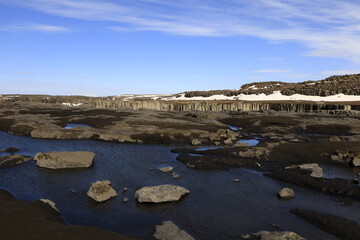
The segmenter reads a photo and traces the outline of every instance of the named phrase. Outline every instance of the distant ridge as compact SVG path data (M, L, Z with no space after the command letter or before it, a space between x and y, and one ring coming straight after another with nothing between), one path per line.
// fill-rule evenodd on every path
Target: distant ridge
M360 74L352 74L350 75L337 75L329 77L323 80L313 81L314 80L309 81L294 83L287 83L278 81L262 82L256 82L243 85L239 90L222 90L200 91L188 91L184 93L186 97L209 97L215 95L236 96L240 94L260 94L262 93L267 95L271 94L275 91L280 91L282 95L291 96L289 95L298 94L312 96L329 96L338 94L353 95L360 95Z

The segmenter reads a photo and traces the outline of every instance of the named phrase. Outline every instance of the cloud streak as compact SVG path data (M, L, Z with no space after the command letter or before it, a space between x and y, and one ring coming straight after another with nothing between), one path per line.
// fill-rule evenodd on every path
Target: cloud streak
M132 31L157 31L177 35L212 37L241 36L251 36L267 40L275 43L288 41L300 43L307 47L309 51L305 52L303 56L344 58L360 64L360 14L360 3L349 0L316 0L312 1L304 0L244 0L240 1L230 0L209 1L205 0L180 0L176 1L154 0L143 0L133 1L127 0L118 2L87 0L14 0L12 4L37 10L51 15L84 20L110 22L108 30L121 32ZM33 27L34 30L60 31L65 29L58 28ZM4 0L0 0L0 3L9 4Z
M31 23L33 24L20 24L16 25L0 26L0 31L17 32L46 32L55 33L62 32L66 32L70 31L69 29L62 27L50 25L40 24Z

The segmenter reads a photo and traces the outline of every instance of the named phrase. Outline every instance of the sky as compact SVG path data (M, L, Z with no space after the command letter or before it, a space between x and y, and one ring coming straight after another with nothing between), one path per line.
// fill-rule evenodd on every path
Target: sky
M189 90L238 89L243 84L261 81L277 81L294 82L323 79L332 75L360 73L360 0L159 0L0 0L0 94L39 94L105 96L124 94L156 94L177 93Z

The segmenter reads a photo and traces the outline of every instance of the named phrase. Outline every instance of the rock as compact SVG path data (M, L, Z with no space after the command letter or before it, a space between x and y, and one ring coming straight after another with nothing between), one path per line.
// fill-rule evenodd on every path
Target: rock
M5 168L20 164L28 161L34 158L27 156L15 154L11 154L13 155L0 156L0 168Z
M173 173L172 176L174 178L179 178L181 176L179 174Z
M294 198L295 196L294 191L292 189L288 188L283 188L280 192L279 190L278 196L283 199L285 199Z
M201 140L200 142L199 140L195 138L196 139L192 139L191 144L194 146L200 145L201 144Z
M128 191L128 188L124 187L123 189L123 193L124 192Z
M317 178L321 178L323 175L323 171L321 167L319 167L317 163L313 163L311 164L306 164L298 165L300 169L304 170L308 170L311 171L310 176Z
M341 141L340 137L336 136L331 136L329 139L329 141L334 142L340 142Z
M160 186L144 187L140 189L135 192L135 197L140 203L144 202L157 203L173 201L178 201L181 197L189 192L188 190L182 187L171 185L158 185Z
M306 239L293 232L283 231L278 231L280 232L275 231L273 232L265 231L261 231L261 232L253 234L251 235L257 236L259 240L306 240Z
M172 222L170 221L165 221L160 225L156 225L156 230L154 235L155 239L160 240L195 240L194 238L189 235L189 234L182 230Z
M285 167L285 169L293 169L297 168L301 170L303 170L309 172L311 177L318 178L322 178L323 176L323 169L320 167L319 167L317 163L311 163L309 164L293 165Z
M55 210L58 212L61 212L56 208L56 204L52 201L48 199L39 199L40 201L44 203L49 205L50 206Z
M165 173L167 173L173 171L174 168L172 167L162 167L164 168L159 168L159 170Z
M102 202L107 200L113 197L117 196L117 194L115 190L110 186L110 181L106 180L102 181L96 181L96 182L91 184L91 186L87 193L88 196L98 202Z
M233 179L233 182L239 183L240 181L240 179Z
M186 163L186 164L188 168L194 168L197 167L189 162Z
M37 161L37 165L40 167L48 168L53 169L76 168L87 168L91 166L94 158L95 154L91 152L82 151L79 151L75 152L55 152L41 153L37 153L35 157L33 159Z
M359 167L360 165L360 156L355 156L352 161L352 162L355 167Z
M15 147L9 147L9 148L1 150L0 151L1 152L14 153L19 151L22 149Z
M130 200L128 198L124 198L123 201L125 203L126 203Z
M229 138L225 140L224 143L224 144L228 145L232 145L233 143L232 139L230 138Z

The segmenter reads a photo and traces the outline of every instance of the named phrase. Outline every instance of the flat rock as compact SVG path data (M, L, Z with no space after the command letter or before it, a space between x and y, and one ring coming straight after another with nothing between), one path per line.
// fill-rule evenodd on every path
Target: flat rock
M0 151L1 152L14 153L19 151L22 149L15 147L11 147L1 150Z
M323 169L316 163L308 163L310 164L293 165L287 167L284 169L292 169L297 168L301 170L304 170L310 173L310 176L316 178L322 178L323 176Z
M321 178L323 175L323 171L321 167L319 167L317 163L312 163L310 164L305 164L299 165L299 168L305 170L307 170L311 171L310 176L317 178Z
M156 225L156 230L154 235L153 235L156 239L161 240L196 240L183 230L179 229L180 228L173 223L174 222L169 221L165 221L160 225Z
M55 203L52 201L48 199L39 199L40 201L44 203L49 205L51 207L58 212L60 212L57 208Z
M160 185L158 186L144 187L140 189L135 192L135 198L137 198L138 202L143 203L141 202L157 203L173 201L178 201L181 197L189 192L188 190L182 187L171 185Z
M12 155L1 156L0 159L0 168L5 168L17 165L28 161L32 159L32 157L28 156L20 155L16 154L12 154Z
M170 166L171 167L167 167L159 168L160 171L163 172L167 173L173 171L174 168Z
M294 191L292 189L288 188L283 188L280 192L279 190L278 196L283 199L287 199L294 198L295 196Z
M55 152L41 153L37 153L33 159L37 161L37 165L40 167L48 168L53 169L76 168L87 168L91 166L93 162L95 155L93 152L80 151L76 151L74 152Z
M113 197L117 196L117 194L115 190L110 186L110 181L106 180L102 181L97 181L91 184L91 186L87 193L88 196L98 202L103 202Z
M253 234L253 235L258 237L259 240L306 240L306 239L293 232L283 231L276 231L272 232L268 231L261 231L261 232Z

